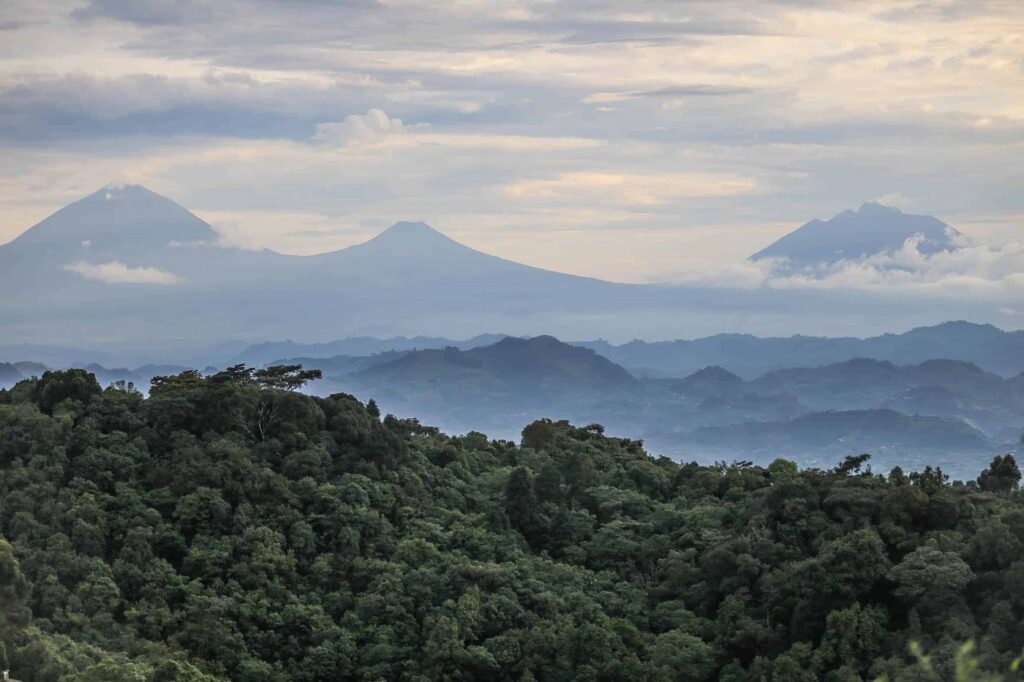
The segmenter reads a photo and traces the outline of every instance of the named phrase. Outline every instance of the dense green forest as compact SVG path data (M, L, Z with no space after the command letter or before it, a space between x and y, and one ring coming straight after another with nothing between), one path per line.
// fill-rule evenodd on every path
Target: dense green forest
M601 427L540 420L524 428L520 445L474 433L452 438L414 420L389 417L343 393L319 399L295 391L316 374L293 366L254 371L240 366L206 377L194 372L155 379L148 399L126 384L103 389L85 371L50 372L0 393L0 661L24 682L411 680L643 680L797 682L889 679L894 682L956 679L956 671L1018 680L1014 661L1024 645L1024 497L1013 457L998 458L974 482L950 482L940 470L872 472L867 456L849 457L829 470L803 470L781 458L766 468L740 463L703 466L648 456L641 442L605 436Z

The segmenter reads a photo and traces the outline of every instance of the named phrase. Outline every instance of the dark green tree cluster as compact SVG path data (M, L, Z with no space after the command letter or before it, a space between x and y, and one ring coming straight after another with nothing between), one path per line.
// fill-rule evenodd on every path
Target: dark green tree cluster
M803 469L781 458L766 468L740 463L703 466L650 457L638 441L607 437L600 426L541 420L525 428L521 446L474 433L452 438L416 421L387 416L345 394L318 399L294 391L315 375L295 366L255 370L237 366L208 377L192 372L156 379L148 398L124 384L101 390L87 373L55 371L0 393L0 655L25 682L412 680L662 680L738 682L848 682L881 678L896 682L955 679L962 642L973 641L972 666L1012 678L1011 666L1024 644L1024 501L1013 456L998 457L976 482L951 484L940 470L875 475L864 456L850 457L831 470ZM909 652L911 643L927 656L927 667Z

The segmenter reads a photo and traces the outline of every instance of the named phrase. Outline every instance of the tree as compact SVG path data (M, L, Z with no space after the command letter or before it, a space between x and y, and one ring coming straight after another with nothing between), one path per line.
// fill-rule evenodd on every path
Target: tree
M31 611L28 604L31 586L23 574L13 548L6 540L0 539L0 647L5 652L14 642L17 634L23 631L28 625L31 618Z
M914 550L890 571L889 578L898 585L895 590L896 595L912 601L921 601L933 606L950 595L956 594L974 579L974 575L967 563L956 553L941 550L932 542Z
M950 486L937 469L902 476L859 475L856 461L837 470L801 469L782 459L764 468L745 461L707 466L648 456L637 441L605 437L598 428L542 420L525 434L523 447L475 433L453 438L415 420L380 416L349 394L313 398L291 388L303 377L288 367L257 379L258 370L238 365L208 376L190 372L156 380L149 397L114 388L87 399L58 400L51 416L31 402L37 382L23 382L0 412L0 635L17 676L40 682L274 680L301 682L330 679L671 680L853 682L885 675L893 681L956 679L957 641L979 641L977 660L986 669L1005 672L1019 653L1024 587L1024 495L999 493L1014 476L1004 456L988 471L985 486ZM901 655L911 639L926 643L936 671L930 677Z
M843 461L835 467L834 471L839 474L844 475L855 475L861 472L862 466L872 458L870 454L865 453L856 456L852 455L846 456Z
M934 495L940 492L948 482L949 476L943 472L940 467L934 468L930 466L926 466L921 472L915 472L910 475L911 482L920 487L927 495Z
M253 371L253 378L259 385L271 389L293 391L300 388L310 381L322 378L322 373L320 369L304 370L302 365L277 365Z
M768 467L768 471L773 481L777 482L781 482L793 479L799 474L799 466L793 461L781 458L776 458Z
M533 478L528 469L524 467L516 467L509 476L505 489L505 512L512 526L524 534L530 542L537 539L534 534L537 529L536 518L537 499L533 485Z
M1018 489L1021 478L1021 473L1012 454L1008 454L1004 456L995 456L988 469L982 472L977 479L978 486L983 490L999 493L1006 493Z
M35 385L32 395L32 399L42 412L52 414L56 406L66 400L74 400L86 405L94 398L101 394L102 390L94 375L82 369L70 369L61 371L46 371Z
M654 664L669 671L673 679L683 682L702 682L709 679L714 667L714 653L711 647L698 637L677 629L673 629L658 636L651 648L651 659Z
M546 448L554 443L557 432L557 426L549 419L536 420L522 429L521 437L522 446L538 450Z

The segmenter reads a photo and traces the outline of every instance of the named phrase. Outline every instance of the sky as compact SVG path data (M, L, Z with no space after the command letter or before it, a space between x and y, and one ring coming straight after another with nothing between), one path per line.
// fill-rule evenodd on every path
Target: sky
M113 181L137 182L177 201L214 225L229 243L311 254L362 242L398 220L423 220L467 245L531 265L620 281L688 281L712 273L742 282L764 277L739 262L811 218L825 218L870 200L940 217L983 245L969 264L929 263L936 277L973 275L978 268L1023 292L1024 160L1024 4L1017 0L692 1L566 0L341 0L195 0L3 0L0 4L0 242L7 241L56 209ZM878 274L841 271L837 285Z

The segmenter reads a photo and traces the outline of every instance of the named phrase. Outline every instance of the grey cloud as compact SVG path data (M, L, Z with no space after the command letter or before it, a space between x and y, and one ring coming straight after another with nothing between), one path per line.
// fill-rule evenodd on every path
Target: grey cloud
M680 85L651 90L638 92L636 96L647 97L677 97L700 96L725 96L752 93L755 89L746 87L703 85Z
M647 90L632 90L594 93L585 100L590 103L613 102L632 99L649 98L719 97L724 97L753 93L754 88L719 85L690 84L692 85L679 85Z
M367 110L365 101L372 99L368 89L348 87L312 87L299 83L260 83L245 76L210 76L200 79L181 79L141 74L116 78L97 78L80 75L26 79L0 91L0 137L25 144L41 140L64 140L136 136L214 135L247 138L281 138L304 139L311 135L317 122L338 117L338 112Z
M924 19L946 21L956 21L981 16L989 16L1019 12L1021 4L1015 0L948 0L944 2L921 2L908 6L891 9L881 12L879 17L889 21L898 22L904 22Z
M295 12L319 8L339 10L350 10L354 8L372 8L381 6L374 0L168 0L89 0L86 5L72 11L72 17L84 21L104 18L127 22L143 26L168 26L207 23L218 20L244 18L245 14L255 14L268 11Z
M762 23L750 20L642 21L565 19L556 17L524 21L517 21L498 24L495 28L514 28L535 32L546 39L572 44L594 44L635 42L664 44L687 40L700 36L761 35L770 32Z
M90 0L86 5L73 11L72 16L80 20L86 21L101 18L108 18L143 25L174 25L210 21L214 13L214 3L209 0Z

